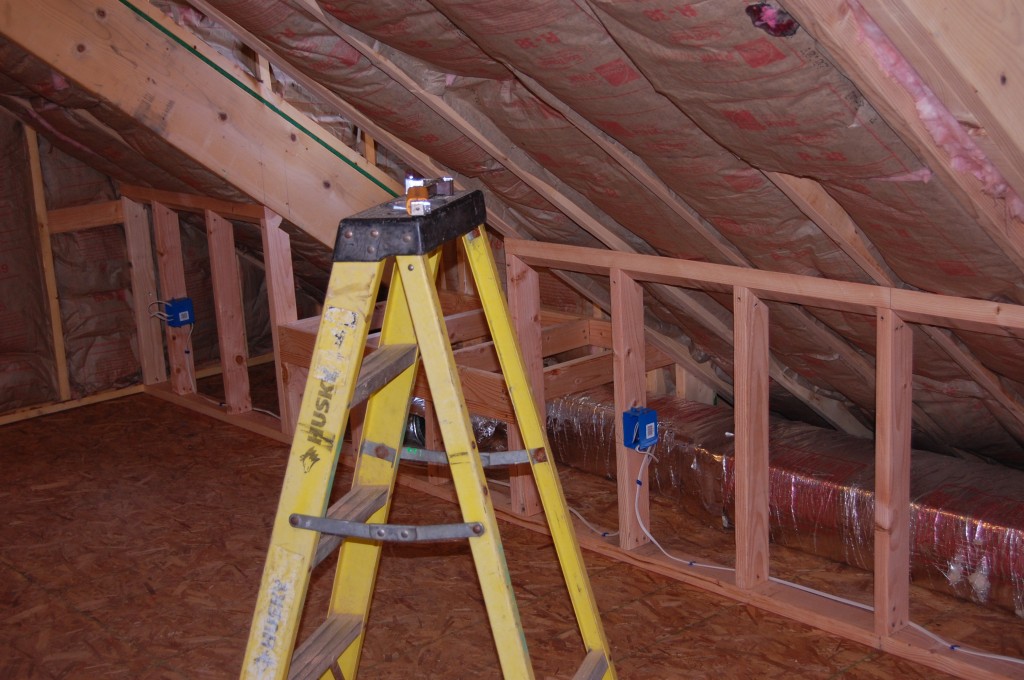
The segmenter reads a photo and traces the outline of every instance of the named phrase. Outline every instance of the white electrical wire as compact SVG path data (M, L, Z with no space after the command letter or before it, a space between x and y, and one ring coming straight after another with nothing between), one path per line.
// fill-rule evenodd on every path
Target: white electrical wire
M909 626L924 634L935 642L953 651L983 658L1008 662L1024 666L1024 659L976 650L951 643L920 625L910 621ZM635 497L634 507L636 518L643 533L665 556L674 561L693 567L731 572L735 572L734 568L699 563L695 561L682 559L672 555L658 542L644 524L639 509L639 492ZM835 595L809 587L774 577L769 577L769 581L867 611L874 611L874 607L869 605ZM642 487L644 474L654 456L649 450L637 450L645 456L637 475L636 483L638 487Z
M613 537L618 535L619 531L609 532L599 528L590 522L577 510L567 505L568 510L582 522L588 529L602 537Z

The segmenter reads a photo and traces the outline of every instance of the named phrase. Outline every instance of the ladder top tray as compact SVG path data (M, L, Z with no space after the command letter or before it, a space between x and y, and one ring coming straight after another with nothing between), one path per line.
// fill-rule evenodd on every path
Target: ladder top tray
M486 221L486 211L483 194L478 190L458 192L451 196L436 196L428 200L429 213L413 215L407 214L405 197L397 198L341 220L334 250L334 262L372 262L396 255L425 255L447 241L465 234Z

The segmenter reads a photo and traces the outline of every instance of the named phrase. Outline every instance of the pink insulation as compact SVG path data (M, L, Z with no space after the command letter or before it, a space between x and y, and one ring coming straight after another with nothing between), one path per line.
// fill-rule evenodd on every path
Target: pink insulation
M1024 218L1024 201L1010 188L1002 175L928 86L921 79L915 70L863 8L858 0L847 0L860 32L858 37L869 45L874 56L886 73L907 90L908 94L914 99L917 112L923 124L939 147L950 157L951 167L956 171L969 173L982 183L984 191L993 197L1005 200L1008 212L1017 219Z

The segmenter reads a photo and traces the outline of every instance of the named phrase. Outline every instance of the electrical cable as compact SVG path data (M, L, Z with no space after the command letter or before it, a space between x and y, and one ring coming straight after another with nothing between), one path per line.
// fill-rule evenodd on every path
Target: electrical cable
M1024 659L976 650L951 643L917 623L909 622L909 626L924 634L935 642L953 651L967 654L978 657L1024 665ZM735 568L699 563L695 561L683 559L670 554L654 537L642 520L639 508L639 492L634 499L634 509L639 526L646 537L668 558L690 567L735 572ZM867 611L875 611L873 606L862 603L775 577L768 577L772 582L825 598L843 604ZM643 478L651 460L656 458L649 450L649 446L647 450L637 450L645 456L637 475L636 483L639 488L643 485Z
M618 532L605 532L605 530L589 522L580 511L570 506L566 505L565 507L582 522L588 528L603 539L609 538L613 536L618 536Z

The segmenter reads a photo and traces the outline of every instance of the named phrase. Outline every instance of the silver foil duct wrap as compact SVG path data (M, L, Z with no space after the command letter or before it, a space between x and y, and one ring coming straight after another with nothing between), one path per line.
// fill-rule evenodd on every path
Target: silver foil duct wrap
M978 462L963 461L924 451L913 451L911 484L912 578L915 583L979 603L1011 610L1024 617L1024 472ZM873 566L874 500L874 450L872 441L773 417L770 429L770 489L771 541L869 570ZM681 509L711 526L730 528L734 507L733 410L667 397L650 399L648 406L658 412L660 435L649 471L652 492L674 499ZM548 432L558 462L611 479L615 479L615 410L610 389L600 389L555 400L547 404Z

